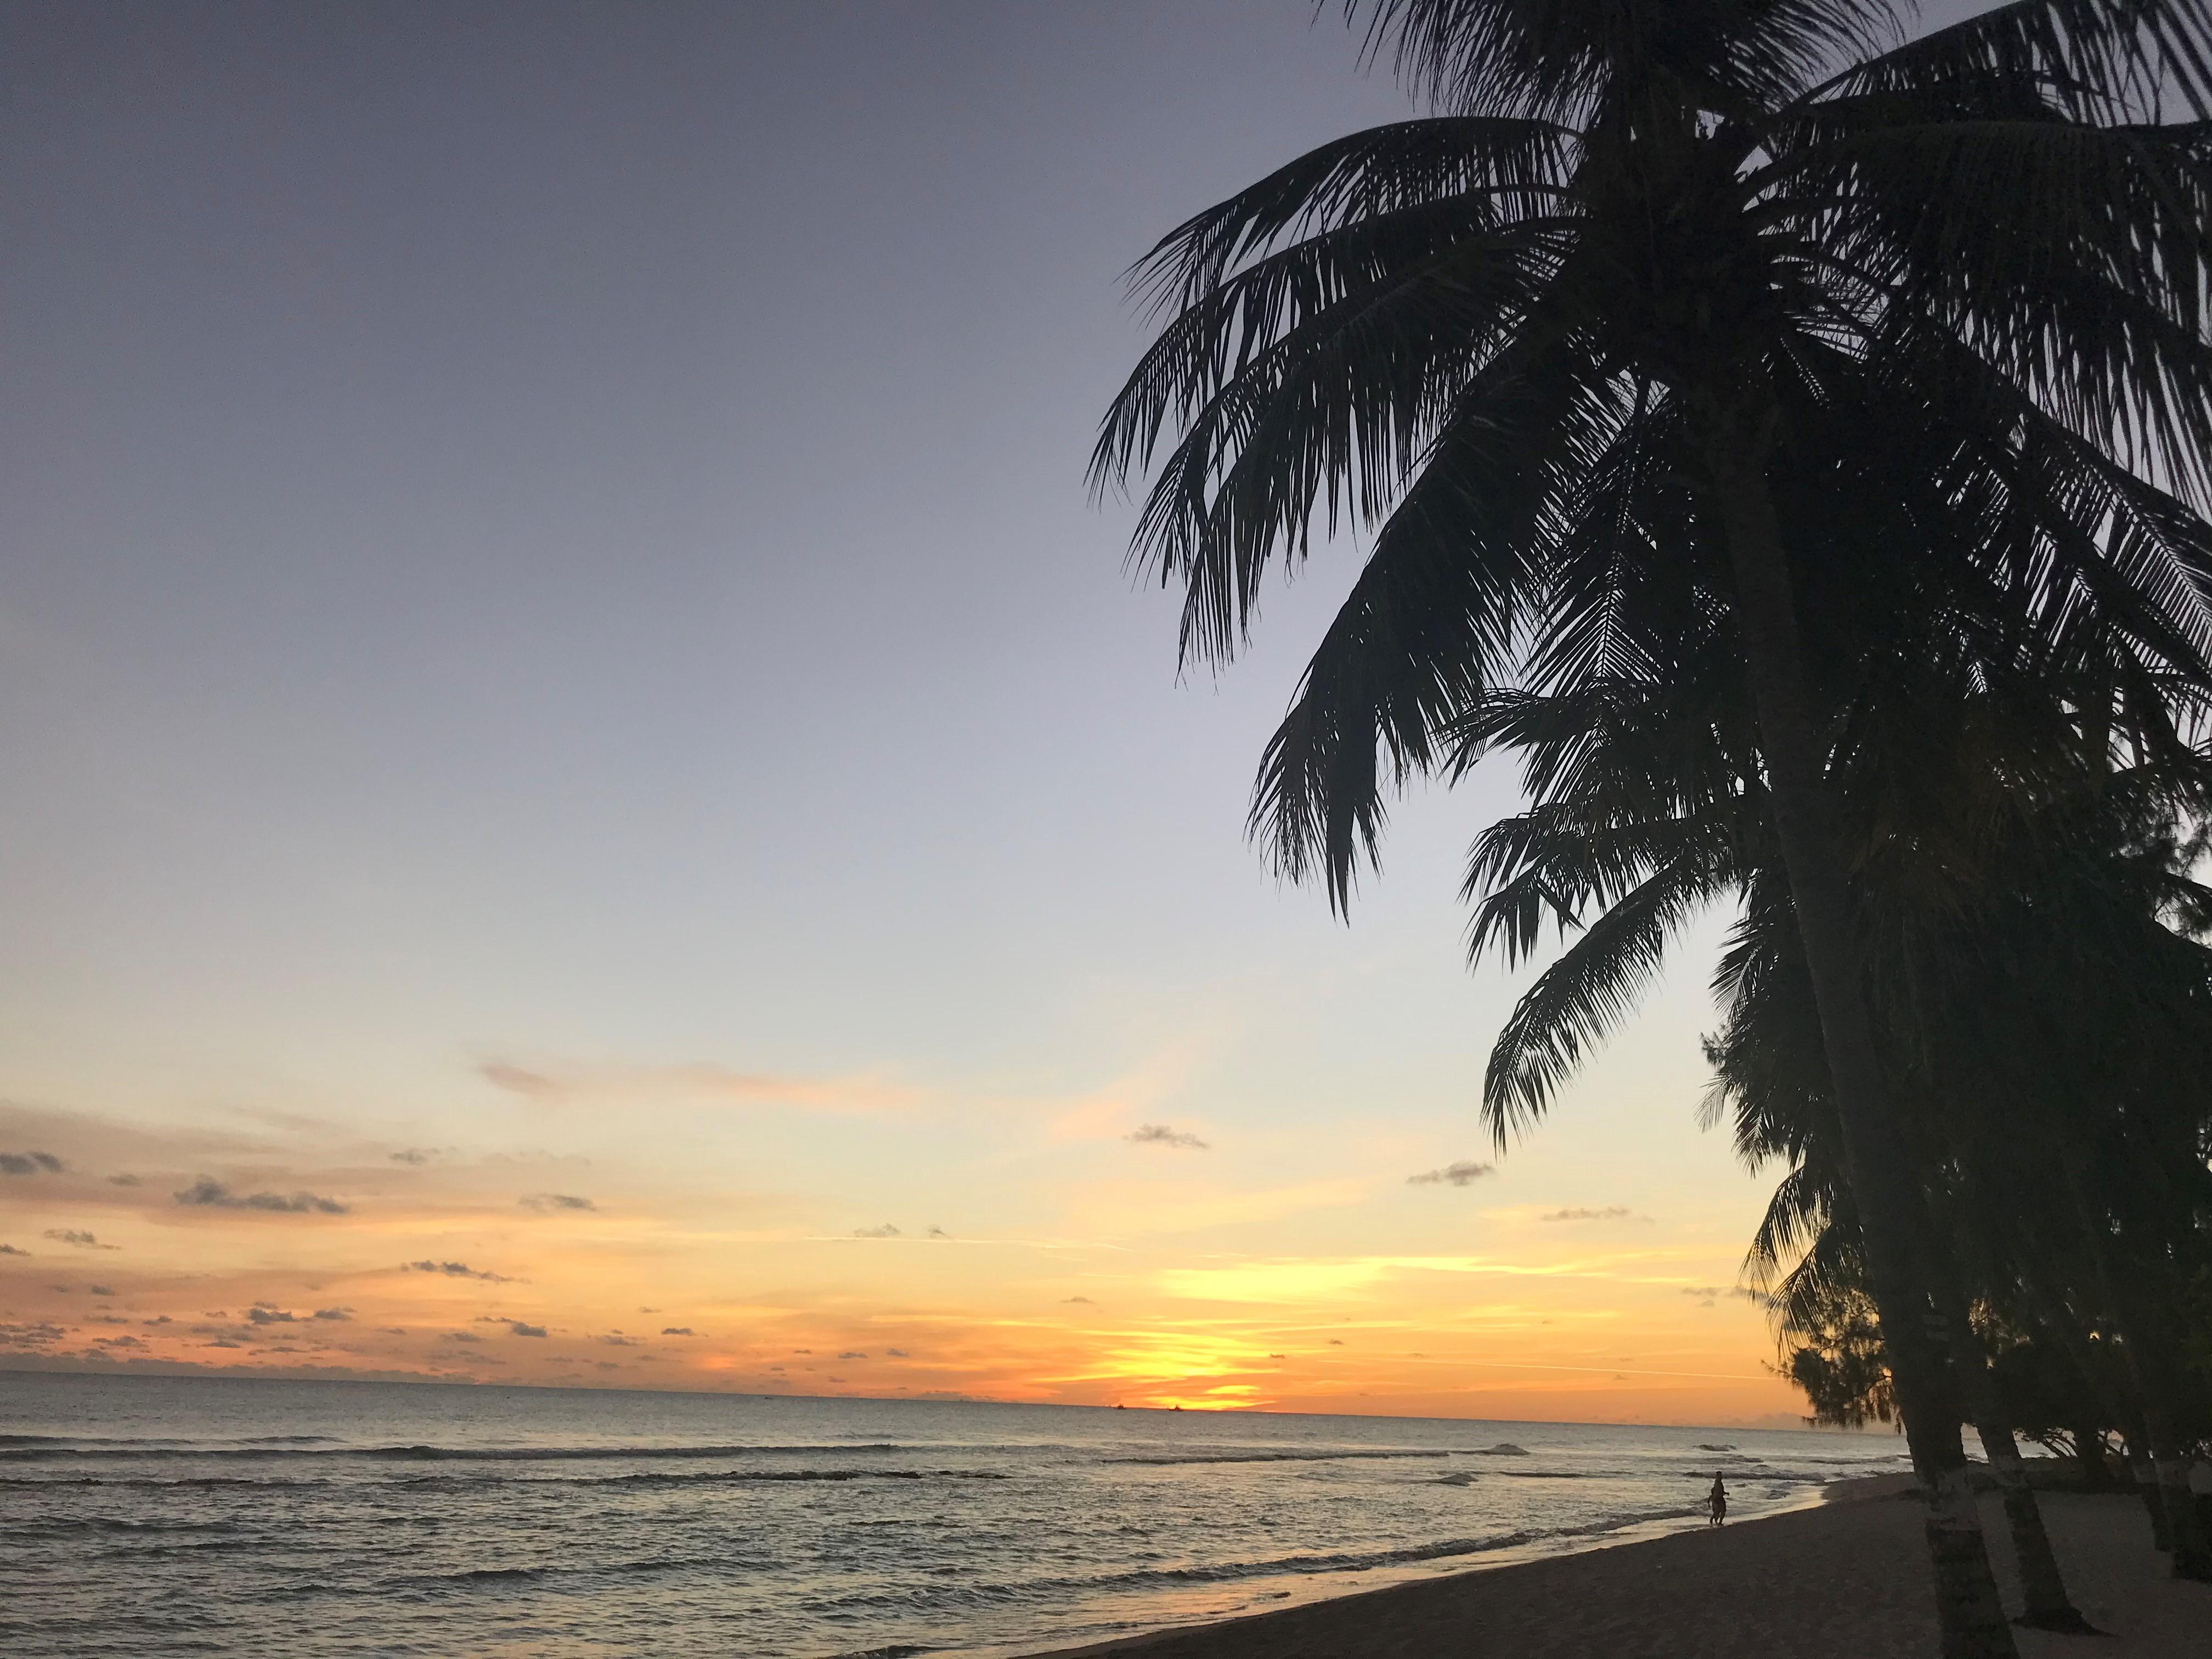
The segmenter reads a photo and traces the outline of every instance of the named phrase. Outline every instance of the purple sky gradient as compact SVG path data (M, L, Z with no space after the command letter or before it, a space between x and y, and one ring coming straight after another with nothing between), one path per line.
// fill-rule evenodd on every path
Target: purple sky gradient
M719 4L65 4L0 7L0 161L6 240L0 495L0 1103L104 1142L221 1148L237 1126L363 1135L390 1186L386 1143L533 1159L527 1190L575 1191L615 1158L636 1206L718 1173L836 1236L892 1218L1030 1236L1113 1205L1054 1196L1146 1121L1203 1133L1208 1152L1158 1153L1145 1176L1293 1194L1372 1161L1373 1206L1231 1228L1170 1253L1479 1249L1475 1211L1411 1205L1402 1176L1492 1154L1474 1116L1483 1056L1524 978L1464 971L1458 878L1467 841L1514 799L1506 773L1409 801L1347 931L1315 893L1279 890L1242 830L1258 754L1355 562L1346 545L1269 601L1255 649L1226 676L1176 676L1174 603L1122 566L1130 508L1089 502L1081 473L1097 419L1147 337L1117 275L1177 220L1322 140L1411 111L1338 20L1299 0ZM1474 1192L1507 1212L1628 1206L1700 1285L1728 1278L1762 1193L1693 1127L1707 960L1695 952L1538 1137ZM638 1097L690 1102L695 1067L811 1083L745 1133L666 1108L650 1147L619 1113L587 1119L485 1081L486 1062L640 1082ZM1024 1187L994 1164L1008 1131L967 1099L1049 1101L1067 1165ZM855 1089L920 1091L935 1127L901 1139L804 1113Z

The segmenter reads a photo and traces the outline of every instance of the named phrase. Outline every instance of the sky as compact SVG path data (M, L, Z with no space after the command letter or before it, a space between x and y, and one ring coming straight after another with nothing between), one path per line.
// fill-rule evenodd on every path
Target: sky
M174 1370L1578 1420L1795 1423L1761 1311L1730 1289L1768 1186L1695 1123L1717 918L1535 1133L1501 1152L1478 1119L1482 1060L1528 973L1465 963L1466 844L1516 799L1510 771L1409 795L1347 924L1273 877L1242 830L1258 753L1359 556L1346 541L1267 599L1252 647L1228 670L1177 672L1175 599L1129 572L1130 504L1089 498L1082 471L1098 418L1147 337L1118 276L1176 222L1310 145L1410 107L1310 0L1132 0L896 4L10 5L0 11L7 293L0 528L0 1368Z

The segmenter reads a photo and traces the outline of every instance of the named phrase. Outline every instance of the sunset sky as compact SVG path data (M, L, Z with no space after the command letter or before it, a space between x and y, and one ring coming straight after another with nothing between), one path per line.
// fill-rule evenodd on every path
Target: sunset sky
M1096 421L1146 337L1116 274L1179 218L1317 141L1408 108L1310 3L915 3L886 6L13 7L0 156L11 219L1 607L0 1367L185 1366L320 1375L1662 1422L1796 1421L1759 1310L1729 1291L1765 1191L1695 1120L1716 916L1659 992L1529 1139L1498 1152L1476 1115L1485 1053L1527 975L1464 964L1464 848L1516 796L1506 770L1409 797L1347 926L1270 877L1242 829L1258 752L1358 556L1340 543L1268 604L1252 651L1225 673L1176 675L1174 599L1129 578L1127 502L1090 503L1081 473Z

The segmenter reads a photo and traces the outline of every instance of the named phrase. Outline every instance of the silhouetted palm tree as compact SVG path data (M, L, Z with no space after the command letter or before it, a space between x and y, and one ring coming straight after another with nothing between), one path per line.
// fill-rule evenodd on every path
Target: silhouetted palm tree
M1795 1354L1790 1372L1813 1401L1818 1419L1849 1425L1890 1413L1889 1360L1867 1297L1858 1223L1842 1180L1832 1091L1787 890L1759 802L1737 790L1724 767L1683 766L1690 733L1726 729L1711 711L1733 688L1709 658L1638 697L1621 685L1600 718L1589 700L1516 698L1511 714L1523 755L1542 778L1547 753L1576 757L1570 788L1540 787L1529 812L1496 827L1480 845L1471 884L1480 899L1475 939L1522 951L1547 915L1588 929L1521 1000L1492 1055L1490 1108L1501 1117L1539 1109L1584 1050L1617 1018L1686 915L1727 889L1741 898L1743 914L1719 979L1731 1012L1724 1038L1708 1048L1723 1091L1711 1103L1735 1107L1738 1151L1754 1167L1779 1158L1788 1169L1751 1249L1751 1266L1767 1281L1788 1273L1774 1304L1787 1335L1822 1336ZM2050 1629L2081 1629L2045 1534L1938 1226L1923 1213L1922 1260L1949 1328L1949 1348L1967 1411L1999 1481L2027 1596L2026 1622ZM1943 742L1943 715L1961 713L1957 690L1911 679L1884 687L1920 714L1919 743L1862 745L1851 807L1876 793L1892 822L1908 788L1869 789L1869 769L1924 775L1958 763L1958 737L1977 766L1998 757L1981 722L1954 719L1954 742ZM1933 790L1975 823L1951 826L1921 811L1908 826L1917 856L1956 865L1989 813L1970 787ZM1928 895L1929 882L1890 874L1876 891ZM1667 775L1672 799L1662 805L1646 796L1645 780ZM1916 1145L1917 1164L1932 1176L1943 1152ZM1615 897L1593 917L1583 906L1610 888ZM1914 1124L1923 1139L1938 1122L1923 1112ZM1890 1072L1909 1077L1890 1040Z
M1884 1088L1826 771L1833 740L1801 640L1812 592L1854 597L1851 567L1820 571L1784 534L1782 458L1817 464L1805 434L1837 405L1898 405L1933 457L2004 493L2033 532L2036 567L1973 577L2123 592L2137 643L2201 673L2206 541L2185 500L2201 499L2212 437L2212 356L2204 340L2208 129L2160 123L2161 96L2201 110L2212 55L2212 0L2027 0L1903 46L1882 0L1354 0L1438 112L1328 144L1181 227L1142 267L1144 283L1176 313L1118 399L1095 455L1102 479L1149 465L1173 426L1136 538L1164 580L1186 585L1185 652L1225 656L1239 639L1267 564L1347 513L1382 525L1361 580L1317 653L1265 767L1255 818L1289 873L1322 872L1339 904L1380 830L1386 775L1437 763L1441 731L1523 666L1533 627L1538 672L1604 671L1620 641L1602 609L1610 574L1626 560L1672 589L1685 632L1715 603L1729 612L1756 710L1758 771L1816 995L1849 1179L1929 1516L1948 1654L2009 1653L1965 1480L1954 1393L1912 1247L1918 1198L1904 1124ZM1934 482L1909 466L1901 490Z
M2152 1507L2180 1577L2212 1573L2186 1491L2179 1334L2191 1329L2187 1285L2206 1261L2212 1193L2201 1150L2212 1129L2212 1097L2185 1055L2212 1048L2212 953L2180 933L2212 896L2187 876L2197 848L2175 841L2177 815L2200 820L2212 795L2207 757L2155 730L2125 730L2128 747L2165 757L2113 776L2095 762L2112 732L2076 704L2058 708L2060 738L1995 696L1988 672L1967 676L1926 641L1893 653L1845 724L1856 733L1840 767L1870 979L1892 1086L1911 1101L1916 1161L1930 1193L1921 1247L1972 1419L2003 1492L2033 1624L2077 1629L1968 1308L2008 1281L2008 1300L2041 1305L2063 1343L2074 1322L2043 1289L2053 1254L2069 1255L2100 1326L2121 1331L2137 1403L2114 1420L2146 1422L2165 1494ZM1732 887L1743 911L1718 979L1729 1022L1708 1049L1746 1161L1787 1165L1750 1254L1790 1331L1824 1334L1792 1366L1825 1421L1850 1422L1887 1411L1887 1358L1880 1332L1863 1320L1864 1264L1858 1222L1841 1176L1832 1089L1790 902L1756 797L1733 787L1727 764L1689 763L1729 686L1710 655L1656 684L1613 685L1610 699L1510 696L1468 722L1471 737L1514 741L1538 783L1530 811L1496 826L1478 846L1476 942L1524 950L1547 916L1586 929L1521 1000L1492 1056L1490 1107L1499 1117L1540 1109L1580 1056L1618 1018L1688 908ZM2069 774L2032 763L2053 747L2081 761ZM1911 742L1883 736L1887 717L1911 719ZM2024 1208L2039 1215L2032 1243L2015 1220Z

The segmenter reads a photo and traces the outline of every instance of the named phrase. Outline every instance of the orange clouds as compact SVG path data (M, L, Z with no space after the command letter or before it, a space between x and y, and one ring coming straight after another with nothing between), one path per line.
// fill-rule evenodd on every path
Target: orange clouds
M866 1078L809 1081L716 1066L532 1069L501 1061L456 1079L464 1094L489 1081L509 1103L388 1126L274 1115L177 1127L0 1106L0 1142L26 1169L0 1176L0 1365L210 1368L266 1375L348 1376L1256 1408L1707 1419L1788 1410L1788 1389L1760 1370L1768 1340L1749 1304L1704 1295L1732 1273L1733 1251L1648 1221L1516 1188L1514 1170L1444 1164L1408 1188L1407 1141L1376 1136L1355 1162L1327 1134L1219 1131L1213 1118L1131 1089L1068 1114L1047 1100L980 1109ZM530 1115L532 1150L514 1146L514 1102L611 1108ZM1507 1202L1478 1210L1450 1190L1476 1185Z

